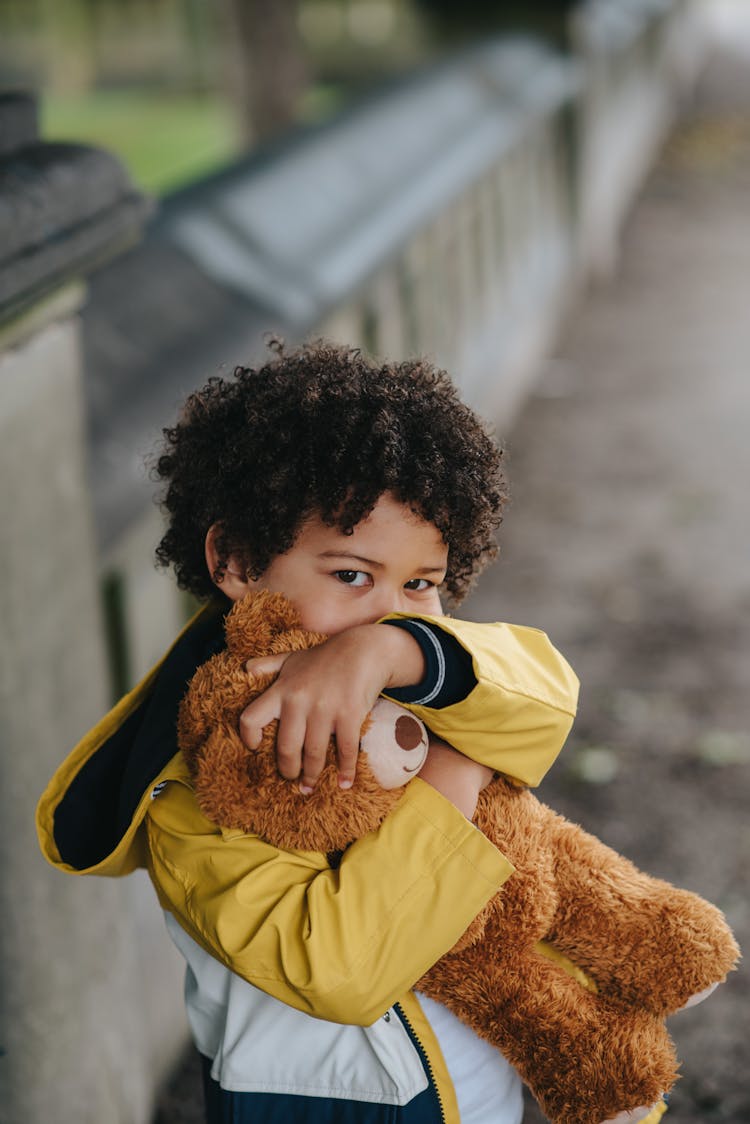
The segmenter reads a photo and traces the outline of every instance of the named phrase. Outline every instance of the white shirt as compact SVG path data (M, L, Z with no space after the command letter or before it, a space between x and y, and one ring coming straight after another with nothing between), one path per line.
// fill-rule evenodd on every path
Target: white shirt
M440 1003L419 994L419 1001L437 1039L455 1090L461 1124L521 1124L523 1113L522 1083L518 1074L499 1051L483 1040Z

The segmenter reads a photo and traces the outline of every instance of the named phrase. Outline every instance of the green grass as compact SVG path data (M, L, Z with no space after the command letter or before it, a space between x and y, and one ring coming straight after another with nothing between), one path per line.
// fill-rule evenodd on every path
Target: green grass
M74 140L106 148L116 154L127 167L134 181L147 192L159 195L206 174L232 159L236 151L230 114L227 106L216 96L195 97L150 91L134 90L130 91L96 91L76 96L43 96L41 103L41 129L45 139Z

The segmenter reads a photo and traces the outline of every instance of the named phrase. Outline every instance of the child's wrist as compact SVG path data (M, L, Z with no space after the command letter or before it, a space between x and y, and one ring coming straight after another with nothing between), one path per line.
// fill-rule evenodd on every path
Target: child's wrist
M407 631L379 623L370 627L377 630L373 635L384 654L387 677L384 683L384 687L398 688L416 685L422 681L426 672L426 661L419 642Z

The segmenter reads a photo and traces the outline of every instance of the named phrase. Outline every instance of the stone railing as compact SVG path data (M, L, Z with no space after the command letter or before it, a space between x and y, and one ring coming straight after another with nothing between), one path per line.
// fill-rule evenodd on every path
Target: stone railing
M692 84L701 61L700 6L688 0L585 0L571 18L571 41L585 73L578 108L577 182L578 186L578 252L585 273L600 277L610 275L617 263L622 225L634 198L675 115L679 99Z

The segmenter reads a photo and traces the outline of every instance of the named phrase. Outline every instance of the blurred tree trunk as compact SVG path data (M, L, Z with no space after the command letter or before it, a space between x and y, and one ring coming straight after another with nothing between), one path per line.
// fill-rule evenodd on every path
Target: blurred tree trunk
M240 142L245 147L274 134L289 126L296 118L300 98L308 84L309 76L307 63L297 24L299 0L222 0L224 23L226 88L237 115Z
M568 15L579 0L514 0L449 0L416 0L416 6L431 27L438 40L450 45L489 34L521 32L540 35L564 47L568 39Z
M95 82L97 75L97 58L95 26L96 13L85 0L71 0L65 5L49 0L38 0L35 13L36 35L42 46L42 65L45 84L54 91L77 94L87 91Z

